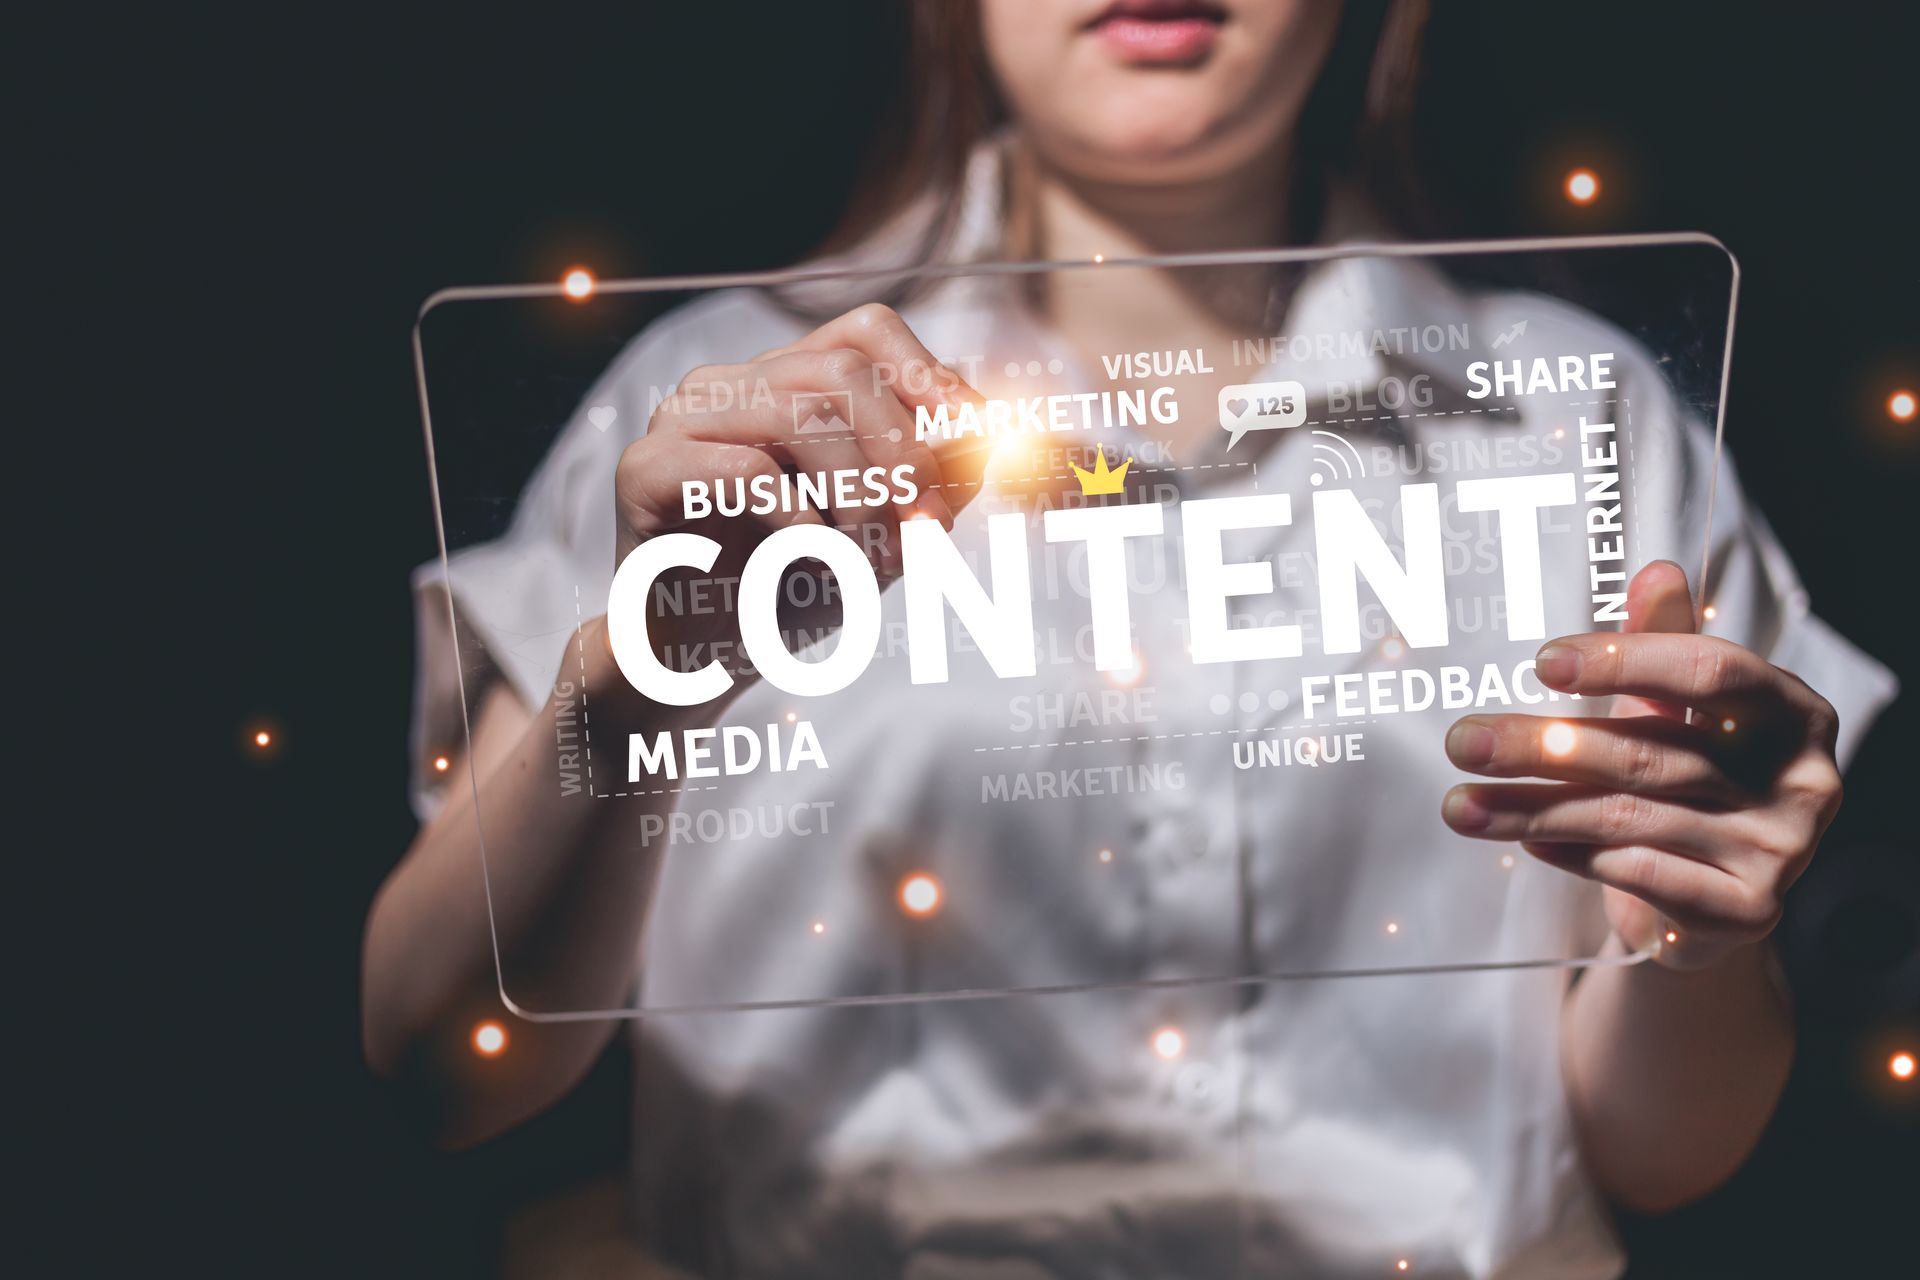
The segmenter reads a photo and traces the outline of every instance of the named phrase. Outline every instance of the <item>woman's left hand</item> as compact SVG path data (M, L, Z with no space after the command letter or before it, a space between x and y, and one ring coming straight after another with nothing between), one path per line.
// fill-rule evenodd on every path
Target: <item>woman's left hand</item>
M1446 740L1448 755L1462 769L1493 778L1550 778L1547 784L1465 784L1451 789L1442 805L1445 822L1464 836L1519 842L1533 857L1606 885L1607 910L1615 931L1635 950L1665 937L1661 961L1679 968L1701 968L1770 933L1780 917L1786 891L1807 865L1840 804L1842 788L1835 756L1837 717L1832 705L1799 679L1729 640L1697 635L1684 572L1669 562L1655 562L1636 575L1630 587L1627 631L1560 637L1539 650L1536 671L1541 683L1559 692L1620 699L1610 717L1553 719L1527 715L1474 715L1456 722Z

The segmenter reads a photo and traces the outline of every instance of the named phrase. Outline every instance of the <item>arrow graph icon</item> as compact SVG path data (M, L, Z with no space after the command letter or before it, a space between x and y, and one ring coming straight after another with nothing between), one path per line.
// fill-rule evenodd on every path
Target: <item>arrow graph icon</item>
M1528 326L1528 320L1522 319L1505 331L1495 336L1491 344L1491 349L1498 349L1508 344L1525 333Z

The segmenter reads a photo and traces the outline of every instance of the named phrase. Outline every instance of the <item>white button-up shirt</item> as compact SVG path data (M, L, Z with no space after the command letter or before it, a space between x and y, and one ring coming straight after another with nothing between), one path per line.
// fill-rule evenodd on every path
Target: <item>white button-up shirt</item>
M1606 929L1594 886L1444 829L1438 798L1456 780L1430 719L1382 717L1366 725L1366 766L1243 770L1230 767L1230 744L1300 724L1298 661L1198 665L1187 658L1183 587L1166 554L1136 557L1130 595L1146 720L1040 727L1033 698L1114 690L1086 659L1043 665L1036 679L996 684L977 653L956 652L948 684L911 686L896 646L848 692L807 705L762 682L731 707L726 721L760 729L796 710L818 726L832 768L731 777L679 797L680 810L752 813L717 843L655 837L635 855L665 859L637 970L644 1008L1048 986L1084 989L979 1000L648 1016L635 1021L634 1217L649 1245L701 1274L846 1277L1388 1275L1403 1258L1418 1275L1606 1277L1622 1265L1604 1210L1581 1169L1563 1097L1556 1031L1569 974L1559 967L1233 985L1182 982L1231 975L1568 959L1594 954ZM534 707L570 672L573 625L603 609L613 569L613 467L648 415L647 396L701 363L735 361L798 337L806 325L757 292L729 290L683 306L635 340L587 401L618 408L613 430L575 420L532 480L504 538L455 552L450 569L468 668L506 680ZM1681 420L1658 378L1610 334L1622 357L1619 415L1634 414L1634 565L1664 555L1692 567L1711 542L1715 630L1800 673L1841 710L1844 756L1892 692L1890 676L1813 617L1789 563L1723 463L1711 531L1705 526L1712 437ZM1428 267L1348 259L1312 273L1288 316L1294 332L1371 328L1370 316L1467 318L1490 334L1515 311L1514 297L1461 295ZM1145 461L1134 478L1193 496L1283 491L1307 508L1306 432L1257 434L1228 455ZM904 311L935 353L982 352L989 372L1044 342L988 285L962 279ZM1528 400L1515 413L1438 411L1379 432L1347 422L1364 455L1501 435L1549 448L1550 424ZM458 733L439 565L423 568L419 756ZM1034 538L1036 632L1083 633L1087 602L1073 557ZM1512 354L1553 353L1604 331L1575 309L1529 297L1530 330ZM931 919L905 918L894 894L911 870L936 874L946 897ZM600 742L594 788L623 804L625 743ZM1309 534L1289 525L1234 543L1234 560L1282 554ZM1447 662L1506 652L1486 626L1463 623ZM962 514L955 538L977 547L986 515L1013 507L989 491ZM1312 669L1379 670L1406 660L1390 643ZM977 169L969 203L979 239L991 235L991 173ZM1313 583L1281 576L1266 608L1309 609ZM1320 376L1374 377L1383 367L1371 356ZM904 615L897 589L883 596L884 638ZM1384 475L1353 481L1365 498L1397 482ZM775 814L811 805L803 835Z

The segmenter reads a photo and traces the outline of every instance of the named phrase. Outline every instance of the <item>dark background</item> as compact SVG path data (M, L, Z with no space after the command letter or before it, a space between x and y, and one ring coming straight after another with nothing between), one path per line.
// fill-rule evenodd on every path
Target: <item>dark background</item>
M555 279L577 261L612 275L775 265L801 255L832 222L872 112L875 0L800 5L651 7L575 16L543 5L496 20L470 10L99 16L91 29L20 37L49 82L17 116L50 202L70 202L71 263L115 271L84 325L42 324L63 374L30 368L69 401L130 396L107 436L66 437L132 495L83 525L134 560L127 605L108 621L150 638L152 688L106 690L163 733L139 769L160 787L152 810L88 794L76 807L108 825L83 903L111 897L147 926L105 955L105 989L154 993L151 1013L77 1017L103 1041L53 1059L82 1096L56 1108L59 1165L107 1175L51 1258L127 1249L224 1273L483 1274L504 1207L618 1159L624 1137L618 1056L552 1115L460 1157L431 1154L359 1063L357 952L367 902L413 833L403 785L413 643L407 573L434 549L407 333L420 300L440 285ZM1445 4L1434 22L1422 146L1461 207L1460 234L1699 229L1721 236L1745 268L1727 431L1747 488L1795 558L1822 615L1920 691L1910 553L1920 426L1891 424L1885 396L1920 383L1911 65L1920 28L1888 6L1543 5ZM1660 1222L1626 1224L1637 1276L1858 1274L1910 1255L1916 1088L1893 1086L1884 1067L1893 1047L1919 1048L1912 745L1920 720L1913 693L1882 720L1850 776L1847 811L1792 903L1781 935L1802 1021L1800 1058L1779 1117L1750 1166L1710 1200ZM1598 169L1605 191L1587 210L1560 199L1559 179L1575 163ZM280 744L263 758L247 740L263 724Z

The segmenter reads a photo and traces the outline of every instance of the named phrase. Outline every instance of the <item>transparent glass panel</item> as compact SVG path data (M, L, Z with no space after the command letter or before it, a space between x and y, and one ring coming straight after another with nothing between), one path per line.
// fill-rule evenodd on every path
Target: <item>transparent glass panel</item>
M1654 559L1672 559L1701 581L1737 268L1717 241L1671 236L1284 251L1146 260L602 282L583 300L547 285L447 290L424 309L416 341L452 634L427 638L458 660L448 716L425 719L427 738L463 733L488 690L505 686L543 714L554 745L519 783L475 789L503 996L530 1016L551 1018L964 998L991 993L1233 986L1307 977L1594 963L1607 932L1596 890L1509 845L1462 838L1441 821L1441 797L1460 780L1442 741L1463 714L1518 712L1566 722L1610 709L1549 691L1531 669L1545 639L1623 626L1627 577ZM593 885L597 908L635 923L631 964L584 986L550 978L521 887L555 865ZM474 787L480 771L459 769L442 787Z

